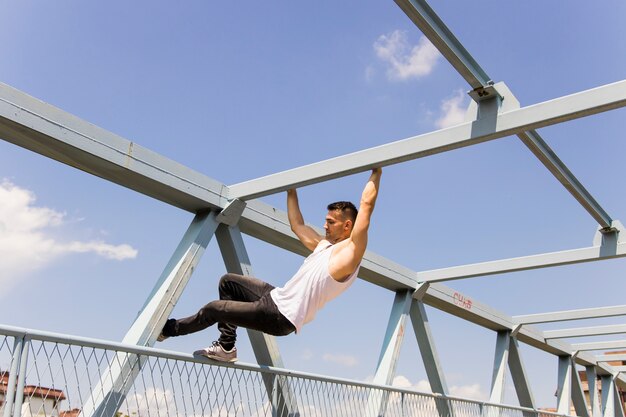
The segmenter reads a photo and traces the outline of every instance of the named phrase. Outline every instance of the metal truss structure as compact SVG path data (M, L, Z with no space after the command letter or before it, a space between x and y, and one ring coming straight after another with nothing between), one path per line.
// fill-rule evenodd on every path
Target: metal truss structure
M626 388L626 368L609 366L608 361L626 359L623 355L594 355L593 350L626 347L626 341L572 344L561 339L585 335L606 335L626 332L624 325L542 331L533 325L540 323L626 315L626 305L521 316L509 316L473 299L467 299L442 282L481 276L609 259L626 256L626 236L621 223L611 217L544 141L536 129L592 115L626 106L626 80L522 108L505 83L494 83L424 0L396 0L397 4L469 84L472 103L468 112L474 116L458 125L237 184L226 185L5 85L0 85L0 138L12 143L195 214L193 220L122 343L151 347L210 241L215 235L228 271L252 275L252 269L241 234L246 233L292 253L307 254L292 233L285 213L256 199L282 191L343 177L379 166L387 166L509 136L516 135L593 218L599 225L593 246L569 250L426 271L415 271L367 251L358 277L396 293L377 368L374 384L389 385L394 375L403 337L410 318L433 393L449 394L430 330L425 305L436 308L497 333L490 403L502 403L506 370L510 371L521 407L536 408L518 346L522 342L558 357L558 413L568 414L572 403L578 416L625 416L617 390ZM113 416L139 372L132 355L123 355L111 364L110 377L95 386L83 414L91 416ZM251 340L258 364L284 368L275 338L249 330ZM284 383L274 398L293 416L292 389ZM586 401L575 365L584 366L589 380L590 404ZM371 395L369 400L379 416L385 413L385 395ZM454 414L444 404L437 410L442 417Z

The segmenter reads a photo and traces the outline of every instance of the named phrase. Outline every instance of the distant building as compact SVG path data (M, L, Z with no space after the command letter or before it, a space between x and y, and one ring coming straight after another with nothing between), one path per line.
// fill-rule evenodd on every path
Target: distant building
M586 371L580 371L578 372L582 387L585 397L588 407L590 404L590 397L589 386ZM621 400L623 409L626 410L626 392L618 388L618 392ZM618 361L611 361L606 363L612 366L626 366L626 361L616 360ZM597 377L598 396L597 400L599 405L601 403L601 386L600 377ZM609 351L604 353L605 355L618 354L626 354L626 351ZM541 408L541 410L555 412L558 410L555 408ZM571 415L575 415L575 411L572 405L570 412Z
M30 385L24 385L24 398L21 410L21 417L32 417L44 415L54 417L76 417L79 413L71 414L74 410L59 412L59 407L61 403L66 397L63 391L56 389ZM3 415L6 402L6 397L9 386L9 373L0 371L0 416Z
M590 400L589 385L588 387L587 375L585 371L580 371L579 374L587 403L589 404ZM623 408L626 409L626 391L618 390L619 394ZM618 367L619 366L626 366L626 361L617 360L608 362L609 365ZM604 353L605 355L620 354L626 354L626 351L610 351ZM598 401L601 401L601 384L598 379Z

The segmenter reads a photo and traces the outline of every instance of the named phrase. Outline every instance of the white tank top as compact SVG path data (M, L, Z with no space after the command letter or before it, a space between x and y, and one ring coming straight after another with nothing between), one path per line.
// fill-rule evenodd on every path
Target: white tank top
M329 262L333 245L329 243L327 247L318 246L313 253L306 258L303 264L293 277L281 288L273 289L270 294L278 309L296 328L296 332L300 332L303 325L313 320L317 312L329 301L335 298L348 288L354 281L358 273L360 265L356 269L348 278L341 282L336 281L329 273Z

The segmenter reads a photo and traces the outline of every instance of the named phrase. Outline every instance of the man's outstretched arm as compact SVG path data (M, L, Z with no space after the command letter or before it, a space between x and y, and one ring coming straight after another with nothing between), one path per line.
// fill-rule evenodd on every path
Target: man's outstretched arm
M355 261L357 265L361 260L366 250L368 239L368 231L372 214L374 209L379 189L382 172L382 168L374 168L366 185L363 191L360 203L359 211L350 237L354 252Z
M314 229L305 224L299 205L297 193L295 189L291 189L287 191L287 196L288 218L290 223L291 229L302 243L310 250L314 250L323 237L317 233Z

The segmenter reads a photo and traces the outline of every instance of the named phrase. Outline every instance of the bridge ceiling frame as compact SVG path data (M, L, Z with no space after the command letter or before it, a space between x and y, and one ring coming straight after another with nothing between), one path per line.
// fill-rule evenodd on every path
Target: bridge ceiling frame
M442 284L446 281L607 259L626 256L626 240L621 223L610 216L546 143L535 129L626 107L626 80L621 81L524 107L502 107L502 99L515 103L516 99L504 84L496 85L424 0L396 0L397 4L468 83L477 109L477 118L452 127L393 142L233 185L227 185L4 84L0 84L0 137L9 142L195 214L213 212L220 223L239 228L241 232L301 256L309 254L290 230L286 213L256 199L289 189L319 183L369 170L374 167L392 165L512 135L516 135L599 224L593 246L568 250L418 272L369 251L365 254L359 278L400 294L411 293L415 301L446 312L557 356L563 364L562 375L570 374L568 358L580 365L593 369L609 385L609 378L621 387L626 387L626 369L609 365L605 356L596 356L589 351L626 346L625 341L570 344L559 339L590 334L624 333L624 327L605 329L591 328L542 331L532 324L621 315L626 314L626 305L522 316L509 316ZM391 312L403 328L410 306L403 298L401 313ZM384 361L384 379L388 381L395 359L388 358ZM508 338L499 343L503 353L511 345ZM154 339L157 326L148 334L142 334L141 339ZM392 331L387 341L395 344ZM233 222L230 213L231 209L236 212ZM563 381L568 388L571 381Z

